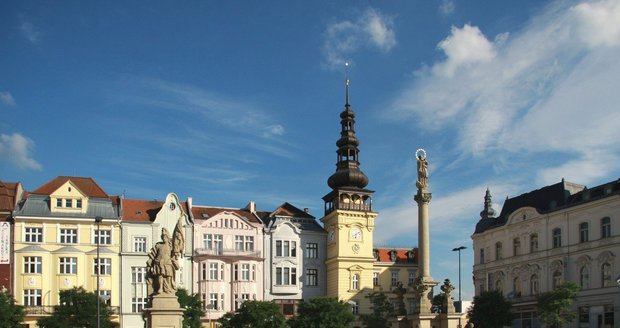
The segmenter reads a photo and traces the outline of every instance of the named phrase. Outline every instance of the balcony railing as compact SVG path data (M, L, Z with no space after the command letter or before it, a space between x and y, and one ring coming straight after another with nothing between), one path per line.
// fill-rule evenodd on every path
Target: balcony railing
M51 315L54 311L54 307L56 306L24 306L24 311L26 315ZM114 315L118 315L120 312L120 308L117 306L110 306L111 314Z
M261 256L261 252L252 250L252 251L239 250L235 249L218 249L197 248L195 251L195 255L200 256L210 256L233 257L243 257L258 258Z

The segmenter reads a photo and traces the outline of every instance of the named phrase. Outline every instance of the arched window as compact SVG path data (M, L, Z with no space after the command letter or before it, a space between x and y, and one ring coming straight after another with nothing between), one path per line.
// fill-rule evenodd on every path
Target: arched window
M612 281L612 273L611 264L609 263L603 263L601 266L601 283L602 287L608 287L613 286Z
M503 292L503 283L501 279L497 279L495 283L495 289L501 293Z
M611 237L611 222L609 217L605 217L601 219L601 238L607 238Z
M553 272L553 276L552 285L553 289L555 289L561 284L563 280L562 276L562 272L559 270L557 270Z
M359 290L359 276L358 274L354 274L352 277L352 290Z
M530 295L538 295L539 291L539 280L537 275L535 274L530 277Z
M530 252L532 253L538 250L538 235L535 233L530 235Z
M503 258L502 254L503 252L502 248L502 244L501 242L497 242L495 246L496 250L496 260L499 260Z
M587 267L585 265L581 267L580 272L580 285L582 289L586 289L589 288L589 271Z
M579 231L580 241L581 243L586 242L589 240L588 222L582 222L579 226Z

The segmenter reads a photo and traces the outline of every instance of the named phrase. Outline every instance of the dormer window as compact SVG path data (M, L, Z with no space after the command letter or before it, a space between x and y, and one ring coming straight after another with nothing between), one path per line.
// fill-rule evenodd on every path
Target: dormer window
M391 261L395 262L397 259L397 257L396 250L391 250L389 253Z
M373 255L375 259L375 260L379 260L379 250L377 249L373 249Z

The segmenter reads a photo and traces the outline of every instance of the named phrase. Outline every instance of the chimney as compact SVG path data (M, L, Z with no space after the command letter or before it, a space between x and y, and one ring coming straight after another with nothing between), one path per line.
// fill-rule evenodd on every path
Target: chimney
M309 208L304 208L304 212L307 213L309 213Z
M255 213L256 211L256 203L254 201L250 201L246 207L246 209L252 213Z

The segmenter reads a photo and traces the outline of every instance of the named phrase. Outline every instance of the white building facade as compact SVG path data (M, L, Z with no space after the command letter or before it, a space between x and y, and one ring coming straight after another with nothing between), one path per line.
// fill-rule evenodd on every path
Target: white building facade
M620 237L618 233L618 221L620 217L620 179L590 189L564 181L515 197L506 199L500 214L496 216L491 206L490 191L485 197L485 208L472 236L475 255L473 273L476 296L486 290L500 290L512 303L517 317L513 322L513 327L540 327L536 312L537 295L552 290L563 281L572 281L582 286L572 307L579 317L566 327L617 327L620 322L620 291L616 281L620 275Z
M264 279L264 300L273 301L281 307L282 313L286 316L291 316L295 314L298 303L302 300L308 300L315 297L325 295L326 289L326 271L325 266L327 233L311 214L305 210L303 211L288 203L284 203L270 214L263 217L265 228L264 248L266 256L264 268L265 272Z

